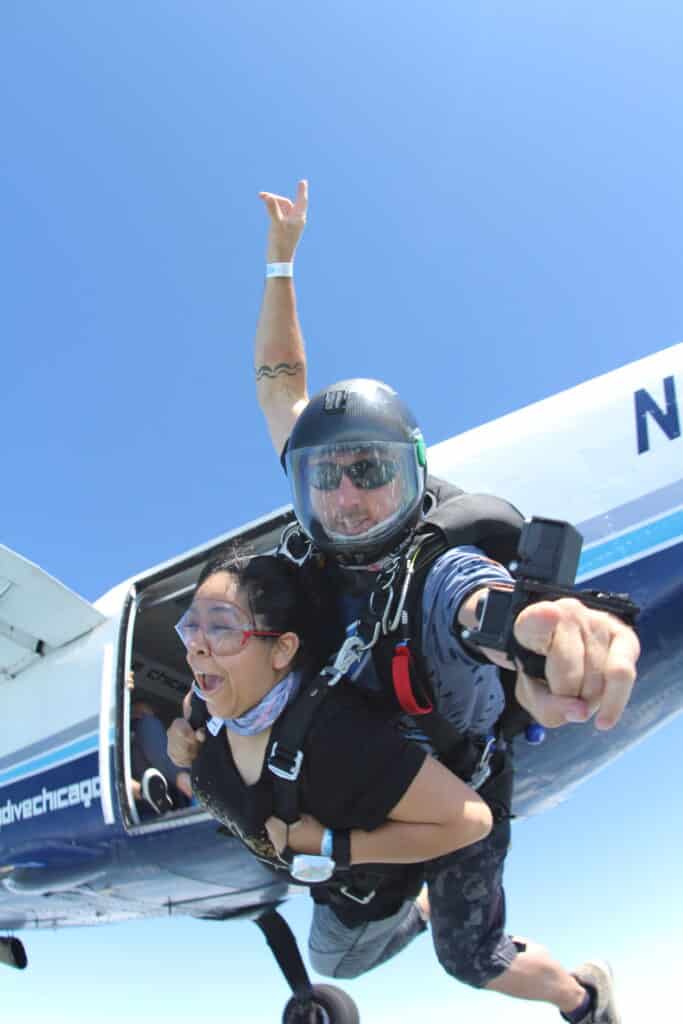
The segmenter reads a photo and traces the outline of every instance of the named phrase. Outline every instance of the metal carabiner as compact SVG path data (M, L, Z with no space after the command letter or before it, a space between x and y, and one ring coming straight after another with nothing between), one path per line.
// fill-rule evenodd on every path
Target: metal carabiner
M394 617L391 623L385 629L385 624L383 619L383 627L384 633L397 631L399 625L405 604L409 585L415 570L417 559L423 542L420 542L408 556L406 560L406 572Z
M472 788L477 790L487 781L491 774L491 758L496 748L496 741L495 736L489 736L487 740L478 763L472 775L469 783Z
M355 632L347 636L337 653L332 664L324 667L321 673L333 677L326 683L329 687L336 685L355 663L359 661L366 647L361 637ZM347 628L356 629L359 624L358 619Z

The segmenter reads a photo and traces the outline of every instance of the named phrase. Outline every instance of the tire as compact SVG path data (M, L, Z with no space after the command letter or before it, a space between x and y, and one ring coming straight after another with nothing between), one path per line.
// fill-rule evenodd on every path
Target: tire
M312 989L313 995L312 1001L304 1006L295 998L290 999L283 1012L282 1024L360 1024L360 1017L355 1003L347 993L337 987L329 985L314 985Z

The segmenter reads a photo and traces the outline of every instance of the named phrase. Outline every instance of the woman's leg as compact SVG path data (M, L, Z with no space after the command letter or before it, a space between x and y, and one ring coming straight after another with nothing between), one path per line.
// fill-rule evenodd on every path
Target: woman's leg
M316 904L309 936L309 958L315 971L327 977L342 978L355 978L389 959L408 945L417 936L427 928L414 904L411 900L403 904L397 913L381 920L366 922L352 927L344 925L328 905Z

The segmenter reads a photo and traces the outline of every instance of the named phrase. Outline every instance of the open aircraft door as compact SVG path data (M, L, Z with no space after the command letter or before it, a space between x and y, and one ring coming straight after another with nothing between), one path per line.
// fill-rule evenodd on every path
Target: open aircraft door
M116 725L117 775L125 828L133 833L180 826L188 823L201 811L171 793L176 807L159 816L138 796L133 773L135 732L133 705L139 700L149 705L166 729L176 717L182 717L182 700L191 687L192 679L185 657L185 651L173 628L191 601L198 575L208 558L227 545L244 544L254 553L275 550L284 527L293 519L290 509L282 509L171 560L134 579L129 590L121 621L120 654L116 674L118 695Z
M182 716L182 700L192 683L172 626L178 602L190 599L194 583L184 583L178 588L174 572L170 580L165 576L157 588L133 587L129 594L122 618L120 654L117 674L117 744L117 769L124 820L127 830L133 832L155 830L188 812L186 801L176 799L176 808L159 817L140 797L134 769L135 762L136 702L144 702L166 730L174 718Z

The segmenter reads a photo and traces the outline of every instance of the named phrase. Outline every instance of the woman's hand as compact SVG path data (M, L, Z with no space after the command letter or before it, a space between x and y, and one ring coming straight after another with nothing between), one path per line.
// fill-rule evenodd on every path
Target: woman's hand
M289 836L287 836L287 827L284 822L272 815L266 822L265 826L270 839L279 855L287 846L296 853L319 854L324 830L324 826L310 815L302 814L299 820L289 827Z
M167 731L168 745L168 755L173 762L180 767L190 767L198 755L202 744L206 738L205 730L201 728L195 731L186 719L175 719Z

